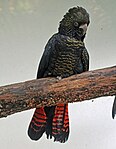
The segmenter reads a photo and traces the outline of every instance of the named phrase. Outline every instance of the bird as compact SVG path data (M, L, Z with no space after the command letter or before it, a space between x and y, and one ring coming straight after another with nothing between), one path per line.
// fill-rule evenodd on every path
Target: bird
M89 70L89 54L85 46L84 41L90 20L89 14L84 7L76 6L74 7L69 9L63 17L59 24L58 30L48 41L46 45L42 56L39 65L37 73L37 79L48 77L55 77L63 79L73 75L82 73ZM55 138L53 140L61 143L65 143L68 139L70 130L69 125L68 104L64 104L62 103L55 106L46 107L48 106L37 108L36 108L31 121L29 125L28 131L28 135L31 139L36 141L40 139L45 132L47 139Z
M114 101L112 109L112 117L114 120L116 113L116 94L114 100Z

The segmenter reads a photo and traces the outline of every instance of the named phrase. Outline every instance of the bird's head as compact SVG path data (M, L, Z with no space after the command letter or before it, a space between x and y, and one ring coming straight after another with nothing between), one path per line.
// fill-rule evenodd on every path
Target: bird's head
M87 30L87 28L90 22L89 17L89 15L85 9L81 7L78 6L70 9L69 10L66 14L65 14L63 18L60 22L59 29L59 33L70 37L75 37L73 38L79 39L83 41L84 38Z

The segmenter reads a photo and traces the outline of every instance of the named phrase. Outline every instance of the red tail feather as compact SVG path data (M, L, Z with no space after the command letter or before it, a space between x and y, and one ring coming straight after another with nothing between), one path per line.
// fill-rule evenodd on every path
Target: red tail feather
M47 117L46 119L46 115L44 111L44 108L37 108L35 111L29 126L28 133L29 137L33 140L38 140L40 137L41 139L41 137L45 131L46 121Z
M60 104L56 106L42 108L38 108L36 109L32 119L29 126L28 133L29 137L33 140L37 140L40 139L44 132L46 132L47 138L52 138L52 136L54 137L54 141L58 141L62 143L66 142L68 138L69 134L69 125L68 108L68 104Z
M68 104L60 104L56 106L55 111L55 117L54 115L52 126L53 124L52 129L52 134L54 137L54 141L58 141L62 143L65 143L63 142L67 141L69 134L69 124L68 109Z

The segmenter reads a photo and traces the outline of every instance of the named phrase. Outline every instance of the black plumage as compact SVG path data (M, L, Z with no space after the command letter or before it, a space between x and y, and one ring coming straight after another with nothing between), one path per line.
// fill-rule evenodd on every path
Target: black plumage
M60 76L63 78L68 77L75 74L81 73L88 70L89 68L89 56L87 51L85 47L83 42L74 38L56 33L58 34L53 35L51 39L48 42L46 46L41 60L40 63L38 71L37 78L45 77L50 76L56 76L54 77Z
M38 70L37 74L37 78L47 77L51 76L52 77L58 77L65 78L75 74L78 74L89 70L89 55L83 41L85 37L87 28L89 24L90 20L89 19L89 15L85 9L77 6L78 7L71 8L66 14L60 23L58 31L58 33L54 34L49 40L45 48L45 50L41 59ZM54 137L54 141L58 141L62 143L63 143L68 140L69 132L69 127L68 108L68 104L60 104L60 105L49 107L44 107L44 109L36 109L28 130L28 133L31 139L36 140L40 138L45 131L47 135L47 138L51 138ZM42 116L38 115L38 111L42 111L40 115ZM42 122L43 119L43 124Z
M116 95L115 97L112 109L112 117L114 120L116 113Z

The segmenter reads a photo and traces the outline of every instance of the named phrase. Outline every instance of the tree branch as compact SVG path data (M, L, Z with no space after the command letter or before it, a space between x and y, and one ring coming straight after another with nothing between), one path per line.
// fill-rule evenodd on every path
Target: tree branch
M48 106L55 105L61 103L66 103L77 102L91 99L103 96L111 96L116 94L116 66L112 67L102 69L86 72L79 74L60 80L56 78L45 78L28 81L0 87L0 117L5 117L14 113L26 110L37 107Z

